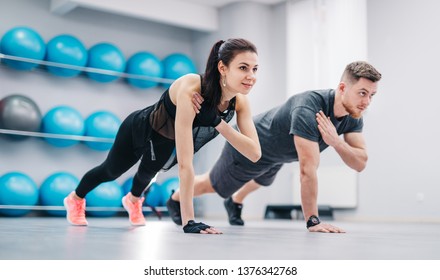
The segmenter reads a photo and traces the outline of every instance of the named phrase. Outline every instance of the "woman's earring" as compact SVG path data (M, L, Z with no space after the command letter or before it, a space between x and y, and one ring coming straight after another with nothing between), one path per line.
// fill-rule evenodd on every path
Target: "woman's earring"
M222 80L222 83L223 87L226 87L226 81L225 76Z

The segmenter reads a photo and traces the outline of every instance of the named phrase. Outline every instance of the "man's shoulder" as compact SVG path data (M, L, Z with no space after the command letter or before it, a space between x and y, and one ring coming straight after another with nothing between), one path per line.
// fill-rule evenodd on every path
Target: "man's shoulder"
M320 90L315 90L309 91L309 93L308 95L310 99L319 100L320 102L324 102L326 103L330 102L330 100L334 98L335 94L335 91L332 89L318 89Z
M334 89L320 89L316 90L310 90L299 93L292 96L288 99L290 100L298 102L298 101L311 102L316 101L327 100L333 97L334 97Z

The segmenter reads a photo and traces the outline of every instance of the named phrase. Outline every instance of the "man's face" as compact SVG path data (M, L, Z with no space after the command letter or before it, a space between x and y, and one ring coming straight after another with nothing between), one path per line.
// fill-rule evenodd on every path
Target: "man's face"
M377 89L377 82L373 82L365 78L360 78L355 84L345 83L342 89L343 93L342 98L342 103L345 109L352 117L357 119L362 117L363 112L367 109L371 102L373 97L376 93Z

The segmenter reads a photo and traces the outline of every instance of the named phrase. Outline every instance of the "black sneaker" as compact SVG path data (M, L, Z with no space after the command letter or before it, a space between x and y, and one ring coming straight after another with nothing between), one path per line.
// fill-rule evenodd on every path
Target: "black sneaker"
M233 202L232 197L227 198L229 199L224 200L224 205L227 211L230 225L238 225L243 226L244 222L241 218L241 214L243 206L242 204L237 203Z
M170 195L170 197L166 203L166 204L168 211L169 214L174 223L178 225L182 225L182 221L180 207L180 202L178 201L173 200Z

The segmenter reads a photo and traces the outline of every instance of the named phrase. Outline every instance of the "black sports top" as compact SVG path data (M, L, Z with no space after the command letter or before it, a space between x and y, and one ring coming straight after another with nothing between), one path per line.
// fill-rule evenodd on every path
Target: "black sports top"
M171 101L169 93L169 88L162 95L157 103L144 109L139 111L137 119L133 127L134 136L138 135L135 139L139 139L138 145L144 144L150 140L152 129L163 137L171 140L175 140L175 127L176 107ZM202 126L201 127L197 117L193 122L193 134L194 154L207 143L219 134L215 128ZM236 101L235 97L230 102L228 108L223 112L219 113L221 117L224 121L229 122L233 117L235 113L235 105ZM162 169L167 170L169 169L177 163L177 159L174 153ZM138 136L139 130L136 132L135 130L140 129L141 131L144 126L141 140ZM202 103L202 107L208 105ZM202 92L205 90L202 86ZM202 83L202 75L201 78Z

